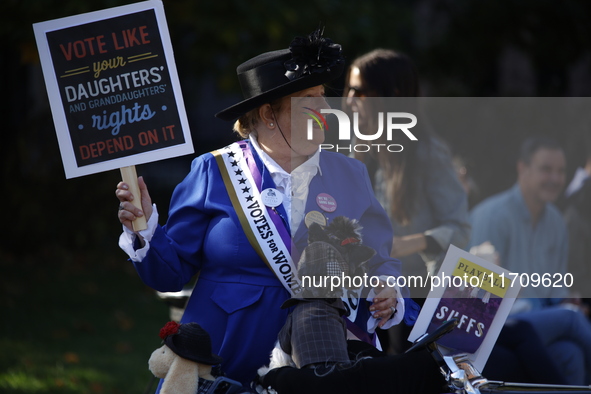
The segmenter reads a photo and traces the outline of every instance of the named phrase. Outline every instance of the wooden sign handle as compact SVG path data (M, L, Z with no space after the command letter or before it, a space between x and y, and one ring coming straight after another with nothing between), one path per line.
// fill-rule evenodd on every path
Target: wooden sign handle
M120 168L121 173L123 182L127 184L134 198L132 204L137 208L143 210L141 203L141 194L138 183L138 179L136 170L135 166L129 166ZM134 231L139 231L147 229L147 222L145 216L141 216L136 218L132 223Z

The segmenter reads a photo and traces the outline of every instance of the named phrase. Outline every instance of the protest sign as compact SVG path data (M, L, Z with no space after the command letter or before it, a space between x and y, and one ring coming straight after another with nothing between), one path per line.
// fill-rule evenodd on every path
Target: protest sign
M436 341L445 355L465 353L479 371L483 369L521 287L519 282L513 281L509 271L477 256L471 254L451 245L447 253L437 276L433 278L433 286L408 339L413 342L426 332L432 333L446 320L457 318L459 323L452 332Z
M193 153L193 148L162 3L160 0L151 0L134 4L33 24L66 176L71 178Z

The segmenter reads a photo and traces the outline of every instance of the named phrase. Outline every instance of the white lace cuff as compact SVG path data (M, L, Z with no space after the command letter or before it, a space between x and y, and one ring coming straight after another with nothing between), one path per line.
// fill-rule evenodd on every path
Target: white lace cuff
M130 258L133 262L141 262L146 255L150 247L150 242L158 224L158 213L156 205L153 203L153 211L151 216L147 223L147 229L139 231L139 235L145 243L143 247L137 250L134 248L137 235L136 233L123 226L123 232L120 236L119 241L119 246L123 251L127 253Z
M395 325L399 324L403 319L405 311L405 301L401 294L402 294L397 284L395 287L397 294L397 302L396 312L386 323L381 329L385 330L390 328ZM377 327L380 320L375 318L373 316L368 319L367 326L367 330L369 333L373 333ZM383 275L378 278L385 283L396 283L396 281L391 280L388 282L388 278L392 278L389 276ZM371 302L376 295L375 289L371 289L368 295L367 300Z

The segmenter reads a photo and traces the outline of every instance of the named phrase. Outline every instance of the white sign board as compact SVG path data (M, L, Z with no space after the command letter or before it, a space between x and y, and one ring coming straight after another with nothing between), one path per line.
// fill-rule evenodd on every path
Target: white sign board
M178 156L194 152L163 7L161 0L151 0L124 6L33 24L66 176L71 178Z
M476 368L482 371L521 287L519 281L515 281L509 271L490 262L451 245L448 251L437 276L432 278L432 289L408 338L411 342L427 332L431 333L445 321L456 317L460 322L452 332L444 336L437 342L444 355L466 353Z

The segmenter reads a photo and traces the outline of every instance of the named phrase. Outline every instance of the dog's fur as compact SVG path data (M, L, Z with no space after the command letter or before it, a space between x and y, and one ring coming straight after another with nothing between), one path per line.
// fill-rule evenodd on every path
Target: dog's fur
M363 264L371 258L375 253L373 249L361 244L361 227L356 220L349 219L343 216L339 216L333 220L333 222L324 229L319 225L314 223L310 226L308 240L309 245L306 249L316 242L326 242L336 249L345 261L347 266L342 271L347 275L352 275L359 274L362 269ZM296 367L291 354L286 353L281 347L279 341L277 341L274 348L271 353L270 361L268 366L262 367L258 370L258 374L262 378L272 369L287 366ZM305 250L299 263L298 275L300 279L305 275L320 275L326 271L326 267L321 266L335 262L323 261L318 261L310 262L305 260ZM331 307L338 316L339 311ZM343 339L344 346L346 346L346 338ZM298 308L298 304L294 307Z
M164 345L153 352L149 360L149 369L157 378L165 378L164 382L160 391L161 394L196 394L198 387L198 381L200 377L209 380L215 380L211 373L212 366L195 362L179 356L170 349L167 345Z

